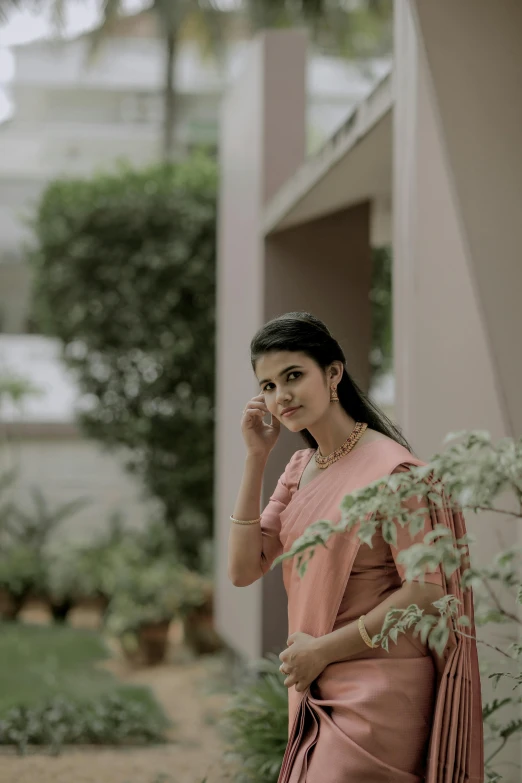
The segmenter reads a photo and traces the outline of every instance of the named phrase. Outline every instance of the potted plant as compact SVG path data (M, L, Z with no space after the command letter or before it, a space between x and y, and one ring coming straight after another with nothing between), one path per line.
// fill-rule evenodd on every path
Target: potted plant
M51 611L53 617L56 622L64 622L72 608L76 606L86 596L92 596L96 591L96 574L94 570L94 563L91 564L86 556L87 551L77 545L62 545L58 548L54 547L54 551L48 551L45 556L45 575L44 594Z
M13 617L17 616L24 602L28 599L42 600L53 610L49 602L46 589L48 563L46 553L54 534L62 522L85 506L88 502L86 498L79 498L54 508L50 507L39 486L33 486L30 490L32 501L32 508L10 503L7 512L2 514L0 550L3 552L1 569L5 579L3 588L11 597L11 608L5 610ZM59 614L67 611L65 607L59 607Z
M139 547L137 541L130 539L112 556L112 568L107 572L105 582L107 589L111 596L106 616L106 626L109 631L122 640L124 652L129 650L129 637L134 636L139 651L144 661L149 665L156 664L164 660L167 651L169 626L172 620L179 612L179 564L169 555L151 560Z
M211 579L188 570L180 575L181 588L180 607L180 612L183 622L184 641L196 655L211 654L223 648L223 641L215 629L213 614L213 585Z
M45 566L39 553L32 547L19 543L14 543L4 547L0 555L0 589L4 596L3 605L0 609L3 619L12 620L16 619L29 595L42 589L45 579Z
M121 511L115 511L109 516L107 528L87 542L82 542L65 549L62 545L53 555L53 573L49 582L51 601L69 600L73 607L98 611L102 618L109 603L108 585L110 581L107 577L113 566L113 553L120 548L123 542L134 534L125 525Z

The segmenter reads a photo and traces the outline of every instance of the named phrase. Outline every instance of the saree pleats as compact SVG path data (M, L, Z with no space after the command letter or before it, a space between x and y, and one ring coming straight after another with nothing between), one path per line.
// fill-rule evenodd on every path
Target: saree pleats
M480 680L476 643L462 634L451 633L449 645L451 652L444 668L438 694L429 753L426 783L453 783L458 780L479 783L484 779L483 737ZM473 602L471 591L463 591L460 582L461 573L460 569L444 582L446 593L455 595L460 602L457 619L465 614L470 620L471 626L465 629L465 633L472 637L475 633ZM448 499L444 497L443 507L430 503L430 512L435 522L449 528L457 540L467 533L462 512L451 509Z

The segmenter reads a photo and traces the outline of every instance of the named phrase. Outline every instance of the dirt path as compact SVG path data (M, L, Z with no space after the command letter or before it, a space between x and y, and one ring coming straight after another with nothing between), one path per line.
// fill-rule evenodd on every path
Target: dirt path
M222 693L211 693L213 665L208 659L167 664L151 668L133 669L122 659L113 659L103 664L123 681L132 684L142 684L150 687L175 725L169 732L169 742L162 746L146 748L114 749L83 747L67 747L59 757L51 757L40 750L20 759L12 748L0 748L0 783L203 783L206 777L206 783L231 783L232 777L223 760L223 746L216 726L228 697Z

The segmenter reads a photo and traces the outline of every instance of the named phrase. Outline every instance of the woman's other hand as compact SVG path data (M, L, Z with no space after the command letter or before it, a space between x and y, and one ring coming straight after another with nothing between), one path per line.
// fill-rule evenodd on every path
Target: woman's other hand
M300 632L295 632L289 636L287 641L288 647L279 656L281 662L280 671L287 675L284 684L287 688L295 685L297 693L305 691L309 686L324 670L328 664L323 653L318 639L310 635Z

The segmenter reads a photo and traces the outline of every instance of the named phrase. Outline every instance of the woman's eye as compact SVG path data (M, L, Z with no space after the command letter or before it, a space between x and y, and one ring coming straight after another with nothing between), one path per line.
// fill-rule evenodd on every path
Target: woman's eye
M291 379L290 378L290 376L295 375L300 376L303 374L299 371L293 371L288 375L287 380ZM264 392L270 391L269 386L272 386L272 384L268 384L261 390Z

